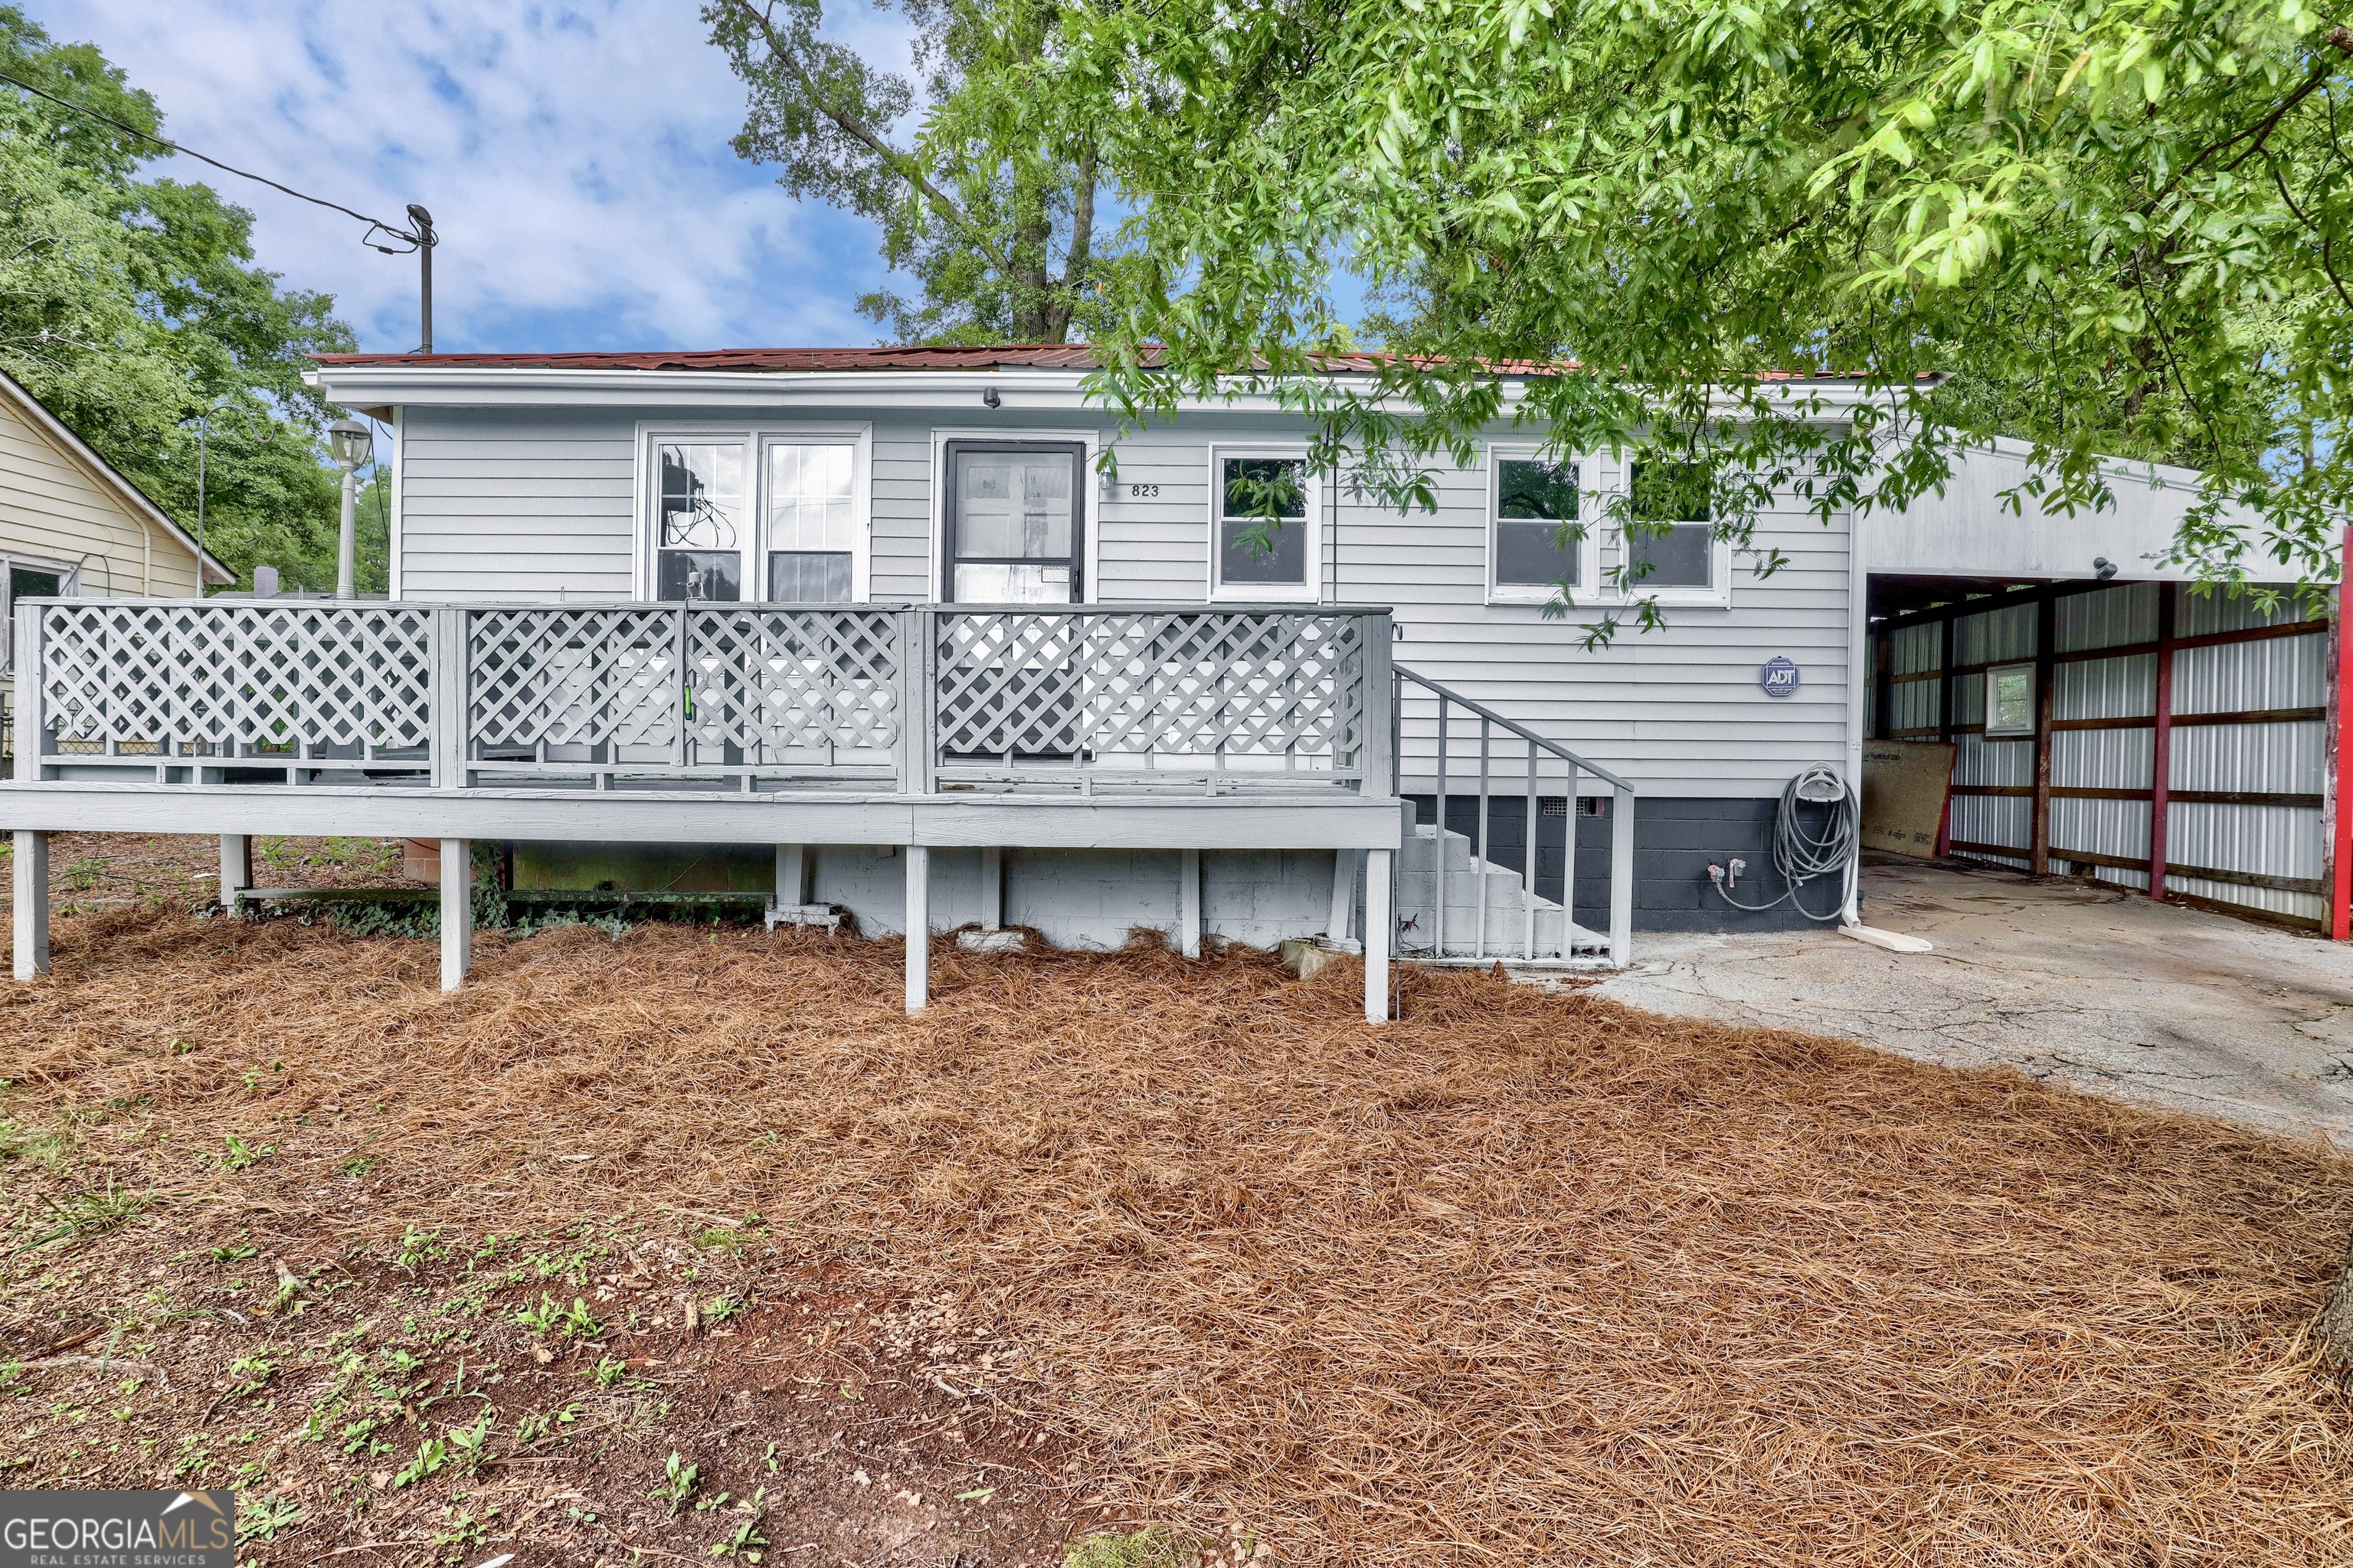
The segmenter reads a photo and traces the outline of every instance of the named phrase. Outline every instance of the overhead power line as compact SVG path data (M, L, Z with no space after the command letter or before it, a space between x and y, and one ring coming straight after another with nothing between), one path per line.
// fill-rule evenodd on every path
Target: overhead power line
M304 193L269 177L241 169L169 140L155 135L1 71L0 81L174 154L184 155L231 175L264 185L301 200L347 216L415 246L423 242L421 236L335 202Z

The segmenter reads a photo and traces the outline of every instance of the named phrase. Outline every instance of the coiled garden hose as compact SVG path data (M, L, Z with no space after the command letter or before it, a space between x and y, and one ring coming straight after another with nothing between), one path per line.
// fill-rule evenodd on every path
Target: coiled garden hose
M1786 902L1809 921L1831 922L1843 917L1859 856L1860 807L1857 793L1831 764L1816 764L1791 779L1781 794L1775 824L1772 863L1788 885L1779 896L1763 905L1744 904L1733 898L1723 866L1711 864L1708 874L1717 891L1729 906L1746 912L1766 912ZM1806 909L1796 895L1806 883L1839 874L1840 898L1838 907L1823 915ZM1801 807L1827 807L1817 832L1801 815Z

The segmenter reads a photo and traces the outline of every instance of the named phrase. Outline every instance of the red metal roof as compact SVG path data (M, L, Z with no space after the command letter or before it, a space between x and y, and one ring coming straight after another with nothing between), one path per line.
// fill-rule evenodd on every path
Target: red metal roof
M739 349L691 351L473 354L328 354L312 356L321 365L384 366L405 366L497 368L604 369L767 372L997 370L1023 369L1090 370L1101 366L1092 346L1082 344L1024 344L1017 345Z
M1092 344L1039 344L751 349L687 351L458 354L323 354L311 356L320 365L333 366L441 366L469 368L693 371L776 373L925 371L1094 370L1103 365ZM1344 353L1321 356L1321 366L1329 373L1373 373L1392 357L1381 353ZM1793 371L1758 372L1761 380L1847 380L1858 377ZM1533 360L1498 365L1493 368L1506 375L1533 375L1545 368ZM1562 361L1551 368L1574 369L1575 361ZM1157 356L1156 347L1145 349L1147 361Z

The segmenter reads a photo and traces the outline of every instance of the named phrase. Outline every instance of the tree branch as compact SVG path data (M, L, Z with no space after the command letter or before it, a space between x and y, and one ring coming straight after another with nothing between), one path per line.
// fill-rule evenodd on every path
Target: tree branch
M2211 143L2191 157L2146 205L2151 209L2183 183L2206 157L2216 154L2253 136L2255 143L2228 165L2233 170L2260 152L2281 121L2333 74L2337 66L2325 57L2315 64L2306 79L2263 119L2222 141ZM2324 41L2348 56L2353 56L2353 27L2338 26L2323 36Z
M754 12L746 0L729 0L765 37L772 54L796 79L807 101L846 134L869 148L885 166L918 190L941 217L965 233L970 242L1001 270L1010 270L1010 258L991 244L985 229L974 222L952 198L923 174L914 157L893 147L860 118L830 105L818 90L817 81L785 38L779 37L766 12Z
M1084 285L1091 264L1091 244L1096 198L1098 150L1091 144L1082 155L1078 163L1072 214L1072 233L1066 257L1063 284L1065 291L1074 296Z

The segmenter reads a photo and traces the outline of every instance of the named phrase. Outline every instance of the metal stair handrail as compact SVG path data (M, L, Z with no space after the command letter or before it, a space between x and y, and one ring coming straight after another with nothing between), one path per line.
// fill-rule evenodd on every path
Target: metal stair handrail
M1443 702L1458 705L1478 716L1502 727L1524 740L1623 790L1633 791L1636 787L1615 773L1534 732L1490 708L1403 665L1392 665L1400 681L1409 681L1440 697ZM1441 776L1444 759L1440 759Z
M1611 966L1623 969L1630 960L1636 788L1630 781L1477 702L1406 666L1393 663L1392 724L1398 726L1390 747L1393 793L1403 794L1402 699L1409 682L1438 698L1435 833L1436 866L1431 951L1441 959L1445 953L1445 839L1447 823L1450 705L1459 705L1481 722L1476 860L1482 867L1488 865L1493 732L1498 726L1527 746L1525 796L1522 947L1525 959L1535 959L1535 927L1539 754L1547 754L1567 764L1562 909L1564 958L1570 956L1576 927L1577 789L1579 772L1589 773L1612 787L1609 942ZM1484 872L1479 875L1477 957L1486 957L1487 891Z

